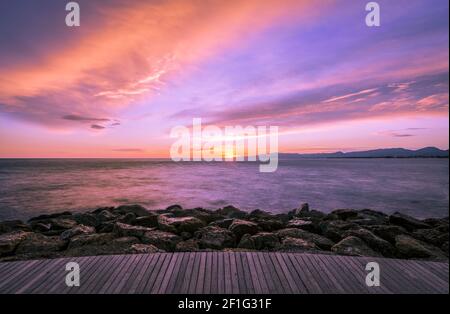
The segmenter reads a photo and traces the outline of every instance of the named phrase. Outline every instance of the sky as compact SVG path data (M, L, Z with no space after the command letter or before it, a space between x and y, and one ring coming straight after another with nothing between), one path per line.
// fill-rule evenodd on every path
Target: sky
M235 0L231 1L187 0L79 0L81 26L66 27L65 0L1 0L0 5L0 157L167 157L174 139L169 136L171 129L179 125L192 126L192 118L201 118L203 125L230 126L279 126L279 152L314 153L396 147L416 149L431 145L448 150L449 142L449 21L447 0L380 0L381 27L366 27L366 1L358 0L315 1L309 0Z

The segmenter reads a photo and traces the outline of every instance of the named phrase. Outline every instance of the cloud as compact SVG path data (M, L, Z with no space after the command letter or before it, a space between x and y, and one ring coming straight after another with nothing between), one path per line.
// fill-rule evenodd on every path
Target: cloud
M105 129L105 127L97 124L93 124L92 123L91 128L94 129L100 130Z
M138 148L115 148L117 149L112 149L112 151L121 152L142 152L145 150Z
M62 117L62 119L67 120L73 121L90 122L94 122L98 121L101 122L105 122L110 121L110 119L102 118L87 117L75 115L66 115Z

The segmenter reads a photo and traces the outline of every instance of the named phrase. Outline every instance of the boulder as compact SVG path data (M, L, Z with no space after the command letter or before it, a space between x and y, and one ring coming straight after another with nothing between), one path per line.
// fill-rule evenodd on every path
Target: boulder
M138 217L145 216L149 215L149 211L147 209L140 205L121 205L113 210L113 212L119 214L119 215L123 215L128 213L132 213L136 216Z
M104 210L100 212L97 217L100 222L109 222L114 220L118 217L110 211L108 210Z
M248 214L246 212L242 211L237 208L233 206L230 205L216 211L217 214L228 217L229 218L234 218L243 219L247 218Z
M312 232L316 232L319 228L316 224L313 223L313 221L295 218L294 218L287 223L286 228L297 228Z
M178 235L168 232L156 230L152 230L145 233L141 240L145 244L151 244L157 247L166 251L173 251L175 248L177 243L183 240Z
M150 212L148 216L136 217L137 218L133 221L133 225L146 227L151 228L159 227L158 226L158 215Z
M314 251L318 249L316 245L312 242L305 239L287 237L282 240L281 245L281 250L288 251L301 251L299 252L315 250Z
M222 228L228 229L229 227L232 223L234 219L232 218L225 218L227 219L223 219L215 221L209 224L211 226L216 226Z
M145 233L154 230L151 228L143 227L139 226L135 226L118 222L116 222L114 226L113 232L118 236L120 237L127 236L131 236L141 238Z
M76 248L84 246L94 246L94 247L103 245L111 243L115 237L115 234L111 233L95 233L93 234L84 234L72 237L70 240L68 247L69 249Z
M381 255L380 253L376 252L369 247L364 241L357 237L353 236L350 236L345 238L333 246L331 250L336 253L342 255L361 256L365 256L380 257Z
M281 229L285 227L285 225L281 220L268 218L263 218L256 220L251 220L256 223L257 223L260 229L264 231L270 232L275 231Z
M376 251L381 253L384 257L394 257L395 253L395 249L393 245L392 245L387 241L377 236L370 231L362 228L361 229L349 230L342 235L346 238L352 236L357 237L361 239L372 249Z
M126 237L122 237L113 239L111 243L114 245L125 246L131 247L132 245L140 243L139 239L135 237L131 236L124 236Z
M355 218L358 216L358 212L352 209L338 209L331 212L331 215L336 215L339 219L344 220L350 219L351 218Z
M360 227L356 224L339 220L333 220L329 221L324 221L319 224L319 226L321 230L322 235L323 235L328 238L335 242L337 242L343 239L343 235L347 230L356 229L360 229Z
M449 234L448 230L442 230L441 228L437 227L436 228L430 229L418 229L413 232L412 235L415 238L438 247L441 247L444 243L449 241Z
M8 233L14 231L25 231L29 232L32 231L31 228L20 220L8 220L10 221L6 221L0 222L0 234Z
M133 244L130 249L130 253L137 254L141 254L156 253L165 252L165 251L160 249L153 245L149 244Z
M304 239L310 242L312 242L318 247L321 249L326 250L330 250L331 248L335 243L327 238L317 234L311 233L307 231L301 229L293 228L286 228L288 229L283 229L276 232L276 235L282 239L287 237Z
M14 232L7 233L0 235L0 256L3 256L8 255L14 253L15 250L18 245L28 236L33 233L22 231L12 231Z
M125 214L117 218L117 221L122 223L129 224L133 224L136 218L136 215L134 213L130 212Z
M62 250L66 246L67 242L62 240L57 236L51 236L51 237L36 233L29 233L18 245L15 252L17 254L39 254L37 255L44 254L50 252L56 252Z
M61 233L60 238L62 240L67 240L73 237L74 236L82 234L90 234L95 233L95 228L93 227L81 225L78 225Z
M258 225L255 223L249 221L238 219L234 219L234 220L228 229L235 234L236 238L239 239L245 234L252 234L250 235L256 234L259 230Z
M100 222L96 215L95 215L91 213L76 213L78 214L74 214L73 217L75 220L77 224L82 225L94 227L97 227L100 223Z
M425 243L410 236L404 235L397 235L395 246L402 257L409 258L424 258L429 259L442 260L446 259L446 254L438 248L432 245Z
M392 225L377 225L373 226L369 226L370 230L376 235L389 242L392 244L395 244L395 240L396 236L403 234L408 234L408 232L403 227Z
M241 239L238 246L240 248L244 248L262 250L272 250L276 248L281 244L278 237L272 233L265 232L261 232L251 236L249 234L245 234Z
M199 246L196 240L192 239L189 239L189 240L178 242L176 245L175 250L179 252L192 252L199 251Z
M179 233L186 232L193 233L206 225L203 221L194 217L170 217L163 214L158 217L158 224L160 229L166 231L170 232Z
M431 226L419 220L407 215L397 212L396 212L390 216L389 217L389 222L392 224L397 225L403 227L410 232L416 229L422 229L431 228Z
M72 214L72 213L68 211L63 212L50 214L45 214L34 217L29 219L28 221L29 223L38 221L49 220L55 218L63 218L61 217L67 218L73 215Z
M235 245L235 238L234 234L230 231L226 229L214 226L208 226L200 229L195 233L195 237L199 240L198 241L200 248L205 249L209 248L214 249L221 249L227 247L231 247Z

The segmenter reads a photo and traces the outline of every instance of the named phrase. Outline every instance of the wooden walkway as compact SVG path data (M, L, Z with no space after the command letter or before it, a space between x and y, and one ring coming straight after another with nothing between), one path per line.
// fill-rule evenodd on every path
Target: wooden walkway
M448 263L427 262L377 258L365 258L342 256L302 254L298 253L228 252L197 252L195 253L165 253L130 255L114 255L11 262L0 263L0 293L49 293L53 294L74 293L143 293L162 294L166 293L185 294L197 293L202 294L241 294L344 293L449 293ZM365 285L366 264L372 260L380 264L380 287L369 287ZM65 283L66 273L65 264L74 261L80 265L80 287L68 287Z

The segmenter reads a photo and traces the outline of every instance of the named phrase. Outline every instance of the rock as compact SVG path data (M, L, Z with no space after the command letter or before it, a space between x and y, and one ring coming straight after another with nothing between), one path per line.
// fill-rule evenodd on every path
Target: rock
M71 243L75 238L80 237L85 238L82 245L78 245L81 243L76 243L76 245L69 245L69 249L62 252L63 255L70 256L90 256L94 255L115 254L122 254L133 253L132 249L133 245L137 245L139 240L134 237L123 237L114 239L114 234L93 234L91 235L82 235L72 238ZM87 242L87 238L90 238Z
M349 218L354 218L358 216L358 214L355 210L349 209L338 209L331 212L331 215L336 215L339 219L344 220L351 219Z
M41 222L36 222L38 223L34 223L30 226L32 226L32 230L36 232L46 232L50 231L51 227L51 224L49 223L46 224Z
M131 236L126 236L124 237L116 238L112 240L112 244L114 245L114 244L122 246L129 246L131 247L132 245L140 243L139 239L135 237Z
M304 239L308 241L312 242L318 247L321 249L326 250L330 250L331 248L335 243L327 238L317 234L311 233L307 231L301 229L293 228L289 228L287 229L283 229L276 232L276 235L282 239L287 237Z
M97 232L100 233L109 233L113 232L115 224L114 222L103 222L105 223L101 223L97 228Z
M31 230L30 226L24 223L20 220L8 220L10 221L6 221L0 222L0 234L9 233L13 231L25 231L30 232Z
M318 228L312 221L295 218L289 221L286 226L288 228L297 228L312 232L316 232Z
M431 229L418 229L413 232L412 235L415 238L438 247L441 247L444 243L449 241L449 234L448 230L442 230L438 227Z
M157 253L164 252L166 251L160 249L153 245L149 244L134 244L131 246L130 253L139 254Z
M333 246L331 249L334 252L341 255L362 256L367 256L380 257L381 255L380 253L376 252L369 247L364 241L357 237L353 236L350 236L345 238Z
M147 232L154 230L155 229L145 227L137 226L130 225L118 222L116 222L114 226L113 232L118 236L120 237L127 236L131 236L141 238Z
M412 231L416 229L421 229L432 228L429 225L419 220L407 215L397 212L396 212L390 216L389 217L389 222L392 224L397 225L403 227L408 231Z
M180 235L183 240L187 240L191 238L192 238L192 234L188 232L181 232Z
M316 245L312 242L305 239L287 237L282 240L281 247L281 249L287 251L302 251L300 252L312 250L317 250L317 249Z
M356 224L339 220L333 220L329 221L324 221L319 224L322 234L323 235L328 238L335 242L337 242L343 239L343 235L345 231L353 229L360 229L360 227Z
M96 215L89 213L83 213L81 214L80 213L73 215L73 217L77 224L81 225L90 226L95 228L96 227L100 224L100 222Z
M111 243L115 237L116 236L112 233L96 233L92 234L84 234L72 237L70 240L68 248L70 249L85 246L99 246Z
M233 206L230 205L216 211L217 214L225 216L229 218L234 218L243 219L247 218L248 214L245 212L238 209Z
M70 229L76 226L77 224L77 222L76 221L72 219L62 218L54 218L50 220L51 230L60 230L61 232L64 230Z
M136 215L133 213L129 212L119 217L117 220L119 222L127 224L133 224L136 218Z
M160 229L165 231L177 233L186 232L193 233L199 229L205 226L204 222L194 217L169 217L163 214L158 217L158 224Z
M255 223L249 221L238 219L234 219L233 223L230 225L228 229L235 234L236 238L239 239L245 234L252 234L250 235L256 234L259 230L258 225Z
M227 219L223 219L215 221L209 224L211 226L216 226L222 228L228 229L229 227L232 223L234 219L232 218L225 218Z
M201 208L193 208L195 209L191 209L179 210L175 211L173 210L169 212L172 216L177 217L194 217L208 224L214 221L223 219L225 217L215 212Z
M177 204L169 206L166 209L166 211L181 211L183 210L182 206L181 206Z
M270 232L275 231L281 229L285 227L284 223L281 220L268 218L266 219L253 220L253 222L257 223L260 229L261 229L264 231Z
M72 213L68 211L65 211L65 212L49 214L45 214L34 217L28 220L29 223L39 221L45 220L49 220L55 218L59 218L63 217L68 218L66 217L72 216Z
M398 251L402 257L409 258L425 258L429 259L442 260L446 259L446 255L438 248L432 245L428 244L409 236L405 235L398 235L396 238L396 242L395 244Z
M395 244L395 240L396 236L403 234L408 234L408 232L403 227L392 225L377 225L375 226L371 226L369 227L372 232L376 235L389 242L392 244Z
M276 248L280 245L279 238L275 235L271 233L265 232L261 232L251 236L249 234L245 234L241 239L238 246L240 248L244 248L262 250L271 250Z
M263 211L259 209L256 209L252 211L248 214L248 216L250 219L255 218L262 219L260 218L268 219L266 218L271 218L272 216L271 214L265 211Z
M385 214L380 212L368 209L364 209L359 211L357 217L351 218L351 222L356 223L360 225L384 225L388 224L389 220L389 216Z
M29 233L18 245L15 252L17 254L33 254L44 255L49 252L56 252L62 250L66 246L67 242L62 240L57 236L49 237L41 234L35 233Z
M212 249L221 249L227 247L231 247L235 245L235 237L233 233L229 230L214 226L208 226L200 229L194 234L198 240L199 246L203 249L211 248Z
M447 226L448 229L449 223L449 217L445 217L447 218L428 218L423 220L423 222L433 227L443 226Z
M14 232L7 233L0 235L0 256L3 256L8 255L14 253L14 252L16 248L27 236L31 234L30 232L18 231L12 231Z
M100 222L105 222L115 220L117 216L109 211L110 210L103 210L97 216Z
M90 234L95 233L95 228L93 227L81 225L78 225L61 233L60 238L62 240L67 240L73 237L74 236L82 234Z
M122 215L129 213L133 213L134 215L138 217L147 216L149 215L149 211L147 209L140 205L123 205L118 207L113 210L114 212L119 214Z
M192 239L184 241L182 241L177 243L175 249L176 251L181 252L192 252L199 251L199 246L196 240Z
M346 238L352 236L357 237L361 239L372 249L376 251L381 253L384 257L394 257L395 253L395 248L387 241L377 236L370 231L362 228L361 229L351 230L346 231L343 236Z
M168 232L156 230L152 230L154 231L149 231L145 233L141 240L144 244L151 244L157 247L166 251L173 251L175 248L177 243L183 240L178 235Z
M158 227L158 215L153 213L149 213L149 215L147 216L138 217L134 220L133 225L141 226L145 227L152 228Z

